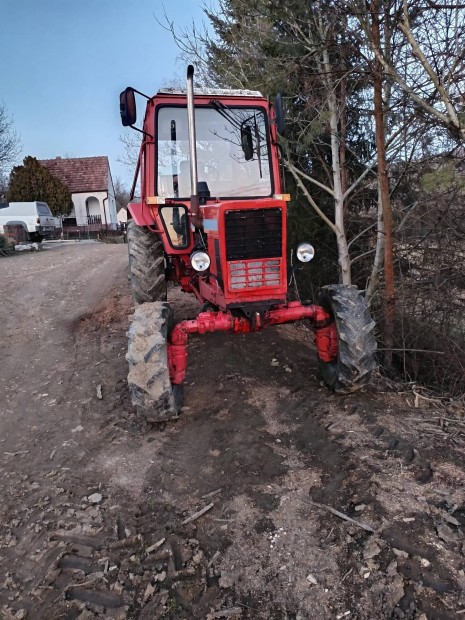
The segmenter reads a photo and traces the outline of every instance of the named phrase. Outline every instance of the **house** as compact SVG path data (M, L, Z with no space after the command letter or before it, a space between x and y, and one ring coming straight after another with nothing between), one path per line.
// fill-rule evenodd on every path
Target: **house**
M127 224L128 218L128 213L127 208L123 207L118 211L117 215L118 223L121 225L119 226Z
M109 163L108 156L96 156L94 157L70 158L57 157L53 159L39 161L52 175L66 185L70 191L74 207L69 216L63 219L63 226L89 226L101 228L116 229L118 222L114 188Z

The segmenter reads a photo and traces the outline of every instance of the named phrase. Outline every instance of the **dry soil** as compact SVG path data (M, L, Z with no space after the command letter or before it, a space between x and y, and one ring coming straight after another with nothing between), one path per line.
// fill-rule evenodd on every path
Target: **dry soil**
M127 283L125 246L90 243L54 243L42 251L0 259L0 337L2 344L0 387L0 618L87 620L91 618L166 619L385 619L450 620L465 616L465 475L464 471L465 423L461 402L428 399L419 387L387 384L378 377L368 392L346 397L330 395L318 380L311 331L304 325L286 326L247 336L216 334L191 338L184 407L179 420L154 429L138 418L129 401L126 380L126 332L132 307ZM198 307L177 289L169 290L178 318L194 317ZM203 508L209 509L193 521L182 523Z

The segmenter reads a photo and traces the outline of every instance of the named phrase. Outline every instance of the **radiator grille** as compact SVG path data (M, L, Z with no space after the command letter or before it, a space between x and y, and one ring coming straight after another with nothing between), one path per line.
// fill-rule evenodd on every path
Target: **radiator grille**
M226 256L228 261L244 260L251 259L281 257L282 253L282 210L278 208L265 209L235 210L226 211L225 216L226 244Z
M281 283L281 259L272 259L245 261L229 262L228 266L229 286L230 290L236 290L251 289L259 287L278 287Z

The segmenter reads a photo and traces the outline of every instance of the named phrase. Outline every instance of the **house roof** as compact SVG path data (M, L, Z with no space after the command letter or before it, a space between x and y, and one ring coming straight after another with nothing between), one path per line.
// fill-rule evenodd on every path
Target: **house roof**
M52 175L66 185L71 193L89 192L96 191L104 191L108 190L109 182L108 176L109 172L109 164L107 156L97 156L95 157L71 158L64 158L58 157L54 159L44 160L39 160L40 164L48 169Z

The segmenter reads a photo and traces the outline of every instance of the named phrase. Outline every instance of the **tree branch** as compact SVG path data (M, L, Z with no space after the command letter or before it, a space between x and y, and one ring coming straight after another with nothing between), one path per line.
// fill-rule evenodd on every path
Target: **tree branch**
M299 175L299 170L285 157L284 162L286 166L291 173L295 180L298 186L301 190L312 207L319 216L330 228L335 234L338 234L338 229L334 223L328 218L318 206L312 197L303 183Z

